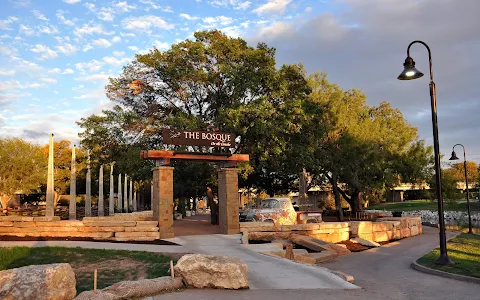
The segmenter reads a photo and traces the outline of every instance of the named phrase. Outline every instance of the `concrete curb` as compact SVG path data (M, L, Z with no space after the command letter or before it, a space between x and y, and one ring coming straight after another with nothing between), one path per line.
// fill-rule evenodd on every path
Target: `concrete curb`
M429 268L421 265L414 261L411 265L412 268L418 271L434 275L448 278L471 283L480 284L480 278L473 277L462 275L450 273L442 271Z

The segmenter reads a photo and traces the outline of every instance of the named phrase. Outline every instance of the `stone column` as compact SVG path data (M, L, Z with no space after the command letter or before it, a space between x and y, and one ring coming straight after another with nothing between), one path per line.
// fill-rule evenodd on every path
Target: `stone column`
M104 203L103 184L103 165L100 166L99 175L99 187L98 206L98 215L99 217L103 217L105 215L104 212Z
M131 205L132 207L133 210L133 200L134 202L133 195L133 182L134 181L130 180L129 198L129 209Z
M86 190L85 209L85 216L87 217L91 217L91 178L90 159L90 150L88 150L87 165L86 185Z
M75 144L72 149L71 167L71 171L70 192L69 213L69 219L71 220L75 220L76 218L76 153Z
M218 187L219 209L219 220L220 230L222 234L235 234L239 233L239 218L238 195L238 168L220 168L218 171Z
M167 166L160 166L153 169L153 204L152 208L153 212L153 218L159 222L160 239L161 239L174 237L173 226L173 172L174 168Z
M135 189L133 196L133 201L132 203L133 207L133 211L136 212L137 210L137 204L138 200L137 197L137 193Z
M121 213L122 210L122 176L120 173L118 176L118 187L117 206Z
M53 217L54 215L54 151L53 132L50 137L49 144L48 168L47 179L46 202L46 217Z
M154 194L153 187L153 177L152 179L151 186L151 190L150 205L150 210L153 210L153 192Z
M111 163L110 166L110 178L109 201L109 216L115 215L114 214L114 182L113 169L114 163Z
M128 213L129 209L128 196L128 183L127 176L125 173L124 178L124 185L123 206L126 212Z

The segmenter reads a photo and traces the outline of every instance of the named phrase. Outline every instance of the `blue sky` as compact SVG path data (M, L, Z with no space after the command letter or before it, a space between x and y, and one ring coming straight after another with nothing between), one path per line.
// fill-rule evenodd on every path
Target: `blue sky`
M76 121L114 105L105 97L104 88L109 76L117 76L121 70L135 55L156 47L161 50L168 49L171 44L192 36L193 31L208 29L219 29L232 36L240 36L253 45L260 41L277 48L277 63L304 63L308 71L326 71L331 80L346 88L360 88L367 94L369 105L387 100L400 109L412 124L419 127L419 136L431 143L431 121L427 79L405 82L396 81L396 77L401 70L408 42L417 39L425 40L432 48L437 86L441 150L448 155L454 143L464 143L474 160L480 161L480 139L475 138L480 128L477 116L480 111L480 103L475 87L478 81L479 61L476 57L480 50L480 22L476 15L480 8L480 1L472 0L280 0L128 0L124 1L84 0L1 0L0 9L0 136L15 136L43 144L48 142L48 135L51 131L60 139L78 141ZM411 50L420 70L427 74L428 58L424 49L417 45Z

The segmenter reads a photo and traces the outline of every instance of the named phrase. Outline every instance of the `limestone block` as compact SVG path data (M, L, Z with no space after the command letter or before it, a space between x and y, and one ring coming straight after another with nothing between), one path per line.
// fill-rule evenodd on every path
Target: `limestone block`
M10 221L3 221L1 222L0 223L0 227L12 227L14 224L14 222Z
M270 227L272 226L271 223L257 222L241 222L240 224L240 228L247 228L264 227Z
M296 234L292 234L290 240L294 243L300 245L309 249L316 252L329 251L335 253L339 255L345 255L350 253L349 250L342 247L325 241L310 237L298 235Z
M411 232L410 228L403 228L401 229L400 230L401 238L407 238L411 236Z
M373 233L368 233L370 234L365 233L363 234L358 234L358 236L357 237L368 240L371 240L372 242L373 238Z
M353 283L354 281L354 277L352 275L345 273L341 271L335 270L331 270L330 272L340 277L344 280L350 283Z
M356 237L358 238L353 238L349 240L352 242L357 243L364 246L371 247L380 247L381 245L373 241L360 238Z
M109 220L107 221L94 221L96 222L90 221L83 221L83 222L85 226L94 227L115 227L119 226L124 227L131 227L136 226L136 221L128 220L129 221L121 220Z
M43 222L42 221L41 226L52 227L83 227L85 226L83 222L78 220L61 220L63 221L59 221L47 222L49 221Z
M337 257L338 257L338 254L328 251L322 251L324 252L313 253L309 253L305 255L299 255L294 257L296 261L301 263L316 264L328 261Z
M116 232L114 237L121 238L142 237L150 237L159 238L159 233L157 232Z
M125 232L157 232L159 231L159 227L145 226L137 226L135 227L123 227Z
M149 227L157 227L158 225L158 221L137 221L136 224L136 226Z
M16 216L0 216L0 222L10 221L27 222L32 222L34 217Z
M249 235L248 231L244 231L243 233L242 231L241 244L249 244Z
M121 232L125 231L125 228L135 228L133 227L123 227L119 226L115 227L90 227L84 226L86 227L81 227L73 228L80 232Z
M415 236L420 234L419 229L419 227L417 226L413 226L410 228L411 234L411 236Z
M118 241L153 241L159 238L157 237L152 237L143 236L139 237L114 237L109 240Z
M249 231L254 232L252 231L259 232L278 232L282 231L282 228L279 226L273 226L272 223L266 223L270 225L268 226L251 227L241 228L240 226L240 230L241 232L245 231ZM262 224L261 222L251 222L253 223Z
M373 232L373 241L378 242L382 242L389 241L392 239L393 235L394 234L390 231L376 231L378 232Z
M44 222L59 221L61 220L59 216L55 216L51 217L42 216L40 217L33 217L33 221L38 222Z
M392 224L393 228L393 230L398 229L402 228L401 227L401 222L399 221L382 221L382 223L388 224Z
M393 230L393 225L392 223L382 222L376 222L372 223L372 231L375 232L382 232L390 230Z
M27 227L35 227L37 226L36 222L14 222L13 228L14 227L20 228Z
M279 239L288 239L292 233L290 232L249 232L249 240L256 240L271 241Z
M160 278L148 279L143 279L135 281L125 281L119 282L102 290L81 292L74 300L105 300L103 299L115 300L126 299L125 294L130 299L142 299L148 296L154 296L169 291L179 290L184 287L181 278L159 277Z
M71 300L76 294L76 284L75 275L70 265L65 263L60 264L38 265L34 265L2 271L0 271L0 298L3 299L48 300L52 299L56 300L65 299Z
M350 235L348 231L340 233L322 234L314 234L308 235L321 240L331 243L336 243L350 239Z
M204 255L198 254L189 254L182 256L175 266L175 273L182 277L185 284L190 287L199 288L210 288L233 289L244 289L249 287L248 274L248 266L237 257L219 256Z
M78 230L75 228L52 227L0 227L0 233L10 232L12 233L16 233L43 232L68 232L72 231L73 232Z
M324 222L316 224L319 225L319 229L332 228L349 228L349 223L347 222Z
M319 224L313 223L309 223L307 224L303 224L287 225L283 225L279 226L281 231L299 231L318 230L319 228Z
M391 240L398 240L402 238L401 235L401 231L400 229L396 229L392 231L392 236Z
M370 221L352 221L348 223L350 224L350 225L349 229L351 233L351 235L356 237L357 236L360 234L371 234L372 232L372 222Z

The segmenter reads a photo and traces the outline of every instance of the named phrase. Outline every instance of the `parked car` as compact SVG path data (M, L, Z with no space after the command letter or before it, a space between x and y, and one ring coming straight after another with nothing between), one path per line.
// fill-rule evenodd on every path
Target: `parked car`
M321 222L321 212L297 212L291 202L290 198L267 198L262 201L260 207L244 210L240 215L240 222L270 222L277 226L280 225L290 225L299 223L316 222Z

